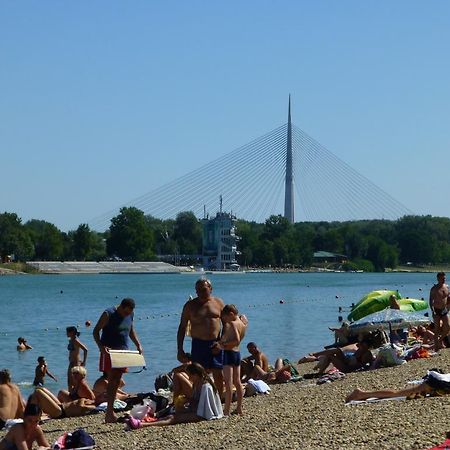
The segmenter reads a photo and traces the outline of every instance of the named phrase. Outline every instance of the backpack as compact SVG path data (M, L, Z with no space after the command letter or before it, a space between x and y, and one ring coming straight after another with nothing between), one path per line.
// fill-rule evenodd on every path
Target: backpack
M156 407L155 412L158 412L163 409L167 407L169 403L169 400L165 396L158 394L150 393L148 397L156 403Z
M68 449L91 448L95 447L95 442L92 436L87 433L84 429L80 428L72 432L67 434L64 445L64 448Z
M155 390L158 391L159 389L170 390L172 389L173 383L172 377L168 374L161 374L156 377L155 382Z

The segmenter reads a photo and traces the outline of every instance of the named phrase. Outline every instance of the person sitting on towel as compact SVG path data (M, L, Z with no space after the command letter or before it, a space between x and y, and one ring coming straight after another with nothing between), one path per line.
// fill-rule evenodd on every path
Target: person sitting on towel
M183 405L178 405L174 414L154 422L142 422L131 417L128 422L130 428L134 429L143 427L172 425L182 423L197 422L203 420L219 419L223 417L223 410L219 394L213 382L204 368L199 363L192 363L187 366L186 371L188 375L191 389L186 386L185 391L190 396Z

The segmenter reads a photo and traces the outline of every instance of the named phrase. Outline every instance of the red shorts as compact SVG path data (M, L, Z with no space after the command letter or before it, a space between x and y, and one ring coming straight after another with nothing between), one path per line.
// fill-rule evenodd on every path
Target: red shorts
M99 364L99 371L102 372L108 372L112 370L111 363L111 359L109 354L107 353L102 353L101 351L100 355ZM125 373L129 370L126 368L116 368L113 370L122 371L120 372Z

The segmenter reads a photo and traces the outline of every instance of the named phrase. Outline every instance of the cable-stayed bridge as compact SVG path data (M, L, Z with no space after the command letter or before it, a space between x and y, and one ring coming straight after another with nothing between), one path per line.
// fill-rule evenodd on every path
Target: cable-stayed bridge
M91 228L103 231L109 227L111 218L117 215L121 206L134 206L155 217L162 219L175 218L180 211L193 211L197 217L203 217L205 212L215 214L219 207L219 197L222 196L224 209L231 211L240 219L263 222L272 214L282 214L291 221L341 221L367 219L394 219L414 213L363 175L359 173L291 122L290 105L289 101L288 122L283 125L239 148L129 202L90 221Z

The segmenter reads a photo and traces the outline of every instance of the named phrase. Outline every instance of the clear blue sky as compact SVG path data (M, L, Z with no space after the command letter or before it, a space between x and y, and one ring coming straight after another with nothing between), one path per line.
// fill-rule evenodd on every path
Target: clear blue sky
M0 192L0 211L16 212L25 221L31 218L46 219L66 231L227 153L286 122L287 93L293 96L293 122L417 214L449 216L450 80L450 1L394 1L235 1L219 2L197 1L37 1L22 2L3 0L0 5L0 132L2 188Z

